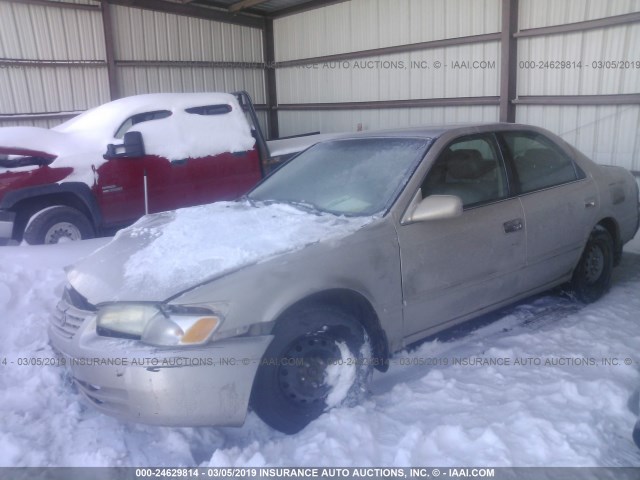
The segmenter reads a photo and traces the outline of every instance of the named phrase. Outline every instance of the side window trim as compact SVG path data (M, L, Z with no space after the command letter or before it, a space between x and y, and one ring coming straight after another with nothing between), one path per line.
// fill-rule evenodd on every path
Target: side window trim
M516 197L519 193L517 173L512 163L508 159L503 148L502 142L503 140L498 134L498 132L492 132L491 134L494 144L494 148L496 148L505 176L507 184L507 194L506 198L511 198Z
M493 133L494 137L500 151L500 154L503 161L510 185L509 192L511 198L521 195L519 177L507 146L506 141L502 135L503 132L499 131Z

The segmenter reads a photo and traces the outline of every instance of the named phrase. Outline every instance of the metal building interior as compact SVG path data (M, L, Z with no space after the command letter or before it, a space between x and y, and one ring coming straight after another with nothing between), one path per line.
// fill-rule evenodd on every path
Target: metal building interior
M50 127L86 109L117 98L140 93L247 90L252 96L271 139L313 131L330 132L473 121L514 121L542 126L561 135L599 163L612 163L640 172L640 73L632 48L640 43L640 1L545 0L104 0L0 0L0 125L30 125ZM607 68L609 60L627 62L629 68ZM547 62L563 61L563 68L555 68Z

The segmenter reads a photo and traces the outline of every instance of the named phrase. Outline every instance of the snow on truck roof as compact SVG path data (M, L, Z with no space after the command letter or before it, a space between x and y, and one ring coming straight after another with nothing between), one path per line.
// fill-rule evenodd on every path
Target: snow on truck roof
M146 153L172 160L206 157L228 152L233 153L254 149L255 141L244 113L234 95L225 93L158 93L132 96L113 101L91 109L52 129L33 127L0 127L0 148L39 152L57 157L52 164L57 167L72 167L74 180L93 185L94 175L89 166L97 169L105 162L104 154L109 143L123 143L122 137L116 132L137 131L142 133ZM127 121L135 115L168 110L170 114L137 122ZM195 107L204 107L228 104L232 109L208 109L189 111Z
M157 93L132 96L113 101L87 111L53 129L57 131L95 140L100 145L113 142L116 134L125 121L138 114L162 111L170 111L169 115L158 118L131 124L126 131L137 131L142 133L147 154L156 155L172 160L203 157L228 152L240 152L252 149L255 143L244 113L234 95L225 93ZM230 111L206 113L189 111L190 108L216 105L231 105Z
M65 132L95 128L100 129L107 124L111 130L114 123L123 122L126 118L139 113L161 110L175 111L200 106L219 104L228 104L239 110L239 106L233 94L215 92L213 93L162 93L144 94L126 97L106 103L88 110L52 129Z

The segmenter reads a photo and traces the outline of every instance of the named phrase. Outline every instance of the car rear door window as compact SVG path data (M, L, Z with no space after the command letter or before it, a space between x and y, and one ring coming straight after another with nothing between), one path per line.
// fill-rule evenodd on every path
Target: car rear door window
M578 173L572 159L550 140L540 134L533 132L503 132L501 135L504 140L504 144L512 161L520 193L526 193L575 181L578 177Z
M498 200L508 196L508 186L506 174L492 137L487 135L461 138L445 148L431 168L422 186L422 192L423 198L432 195L455 195L462 199L464 207L473 206Z

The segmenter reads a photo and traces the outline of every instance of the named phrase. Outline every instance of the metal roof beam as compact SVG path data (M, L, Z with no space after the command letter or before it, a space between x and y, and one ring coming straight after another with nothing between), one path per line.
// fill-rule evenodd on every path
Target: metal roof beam
M313 110L357 110L394 108L412 108L435 107L462 106L478 106L499 105L499 97L495 96L485 96L481 97L461 97L439 98L399 100L381 101L349 102L317 103L280 104L274 108L281 111L290 110L310 111Z
M514 33L514 37L519 38L531 37L535 36L561 34L590 30L630 24L640 22L640 12L635 12L631 13L606 17L598 19L550 26L525 29Z
M252 7L259 4L267 2L269 0L243 0L233 4L229 7L229 11L232 12L237 12L244 9Z
M332 62L394 54L460 45L491 42L498 41L501 39L501 33L489 33L483 34L443 39L371 49L323 56L281 61L276 62L276 68L294 67L319 63Z
M15 3L35 5L50 7L61 8L65 8L79 10L91 10L96 11L100 10L100 5L94 4L79 4L70 2L60 1L61 2L46 0L2 0L10 3Z
M573 95L521 96L511 101L517 105L579 105L577 106L586 105L594 106L603 105L640 105L640 94L604 94L600 95Z
M109 3L127 7L138 8L172 14L192 17L244 26L261 29L265 28L265 22L264 18L238 13L231 13L227 11L213 9L189 4L168 2L163 0L108 0Z
M294 5L287 7L271 12L267 15L271 18L278 18L303 12L331 5L345 2L351 0L310 0L303 3Z

